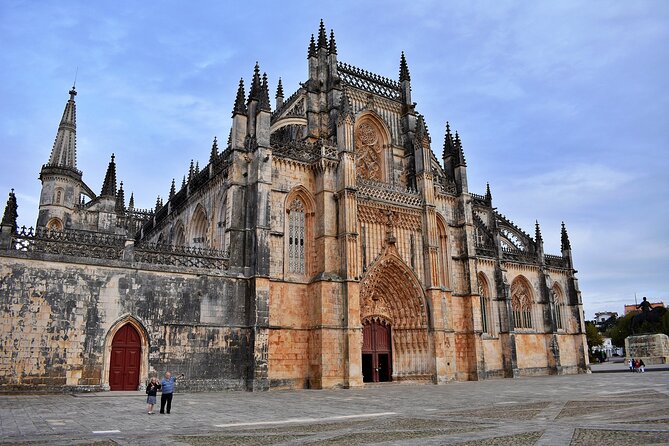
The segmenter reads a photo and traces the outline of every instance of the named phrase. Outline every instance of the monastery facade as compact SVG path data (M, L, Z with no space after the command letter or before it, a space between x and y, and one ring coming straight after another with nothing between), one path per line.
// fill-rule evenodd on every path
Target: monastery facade
M272 112L267 78L256 65L248 91L240 80L227 144L213 143L209 162L203 167L192 163L179 188L174 180L166 201L158 199L154 210L135 209L132 195L127 205L122 182L118 188L113 155L99 195L86 185L76 163L76 91L72 88L49 160L40 171L42 190L35 230L16 227L17 199L10 193L2 222L0 246L0 390L132 390L142 386L150 375L169 370L187 375L181 388L192 390L356 387L368 382L420 382L440 384L451 381L585 372L588 368L583 312L567 231L562 225L562 253L546 255L538 223L532 237L495 209L489 187L481 196L469 191L462 140L447 124L442 159L435 157L424 119L412 101L410 72L402 53L397 81L339 62L334 33L327 35L323 22L308 46L308 79L288 98L279 80Z

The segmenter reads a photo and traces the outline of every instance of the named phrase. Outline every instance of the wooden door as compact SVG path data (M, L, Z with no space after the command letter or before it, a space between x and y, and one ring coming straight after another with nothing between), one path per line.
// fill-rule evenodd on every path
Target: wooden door
M110 371L109 382L111 390L137 390L139 382L139 377L141 346L140 337L136 329L130 324L125 324L113 337L110 361Z
M391 326L384 321L366 321L363 326L362 368L364 382L380 382L391 381L392 377L391 342Z

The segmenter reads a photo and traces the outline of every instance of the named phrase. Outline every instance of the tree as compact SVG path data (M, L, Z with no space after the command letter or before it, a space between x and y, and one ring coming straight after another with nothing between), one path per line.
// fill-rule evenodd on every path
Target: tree
M603 339L601 335L596 327L593 323L589 321L585 323L586 329L586 338L589 349L591 352L592 347L599 346L603 345Z
M618 318L616 324L607 330L606 335L612 339L613 345L624 348L625 340L628 336L632 336L631 327L631 319L640 312L634 311L620 318ZM637 334L650 334L661 333L669 335L669 311L667 311L659 322L652 323L650 322L643 322L639 328Z

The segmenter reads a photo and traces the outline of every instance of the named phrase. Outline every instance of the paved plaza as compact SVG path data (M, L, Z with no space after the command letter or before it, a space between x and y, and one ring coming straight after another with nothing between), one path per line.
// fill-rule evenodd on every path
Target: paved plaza
M0 445L193 445L358 445L381 444L459 445L626 445L669 444L669 370L665 367L652 367L645 374L625 372L624 364L593 365L593 374L449 383L443 386L387 384L352 390L317 390L175 394L172 415L146 415L145 394L138 392L114 392L72 395L0 395Z

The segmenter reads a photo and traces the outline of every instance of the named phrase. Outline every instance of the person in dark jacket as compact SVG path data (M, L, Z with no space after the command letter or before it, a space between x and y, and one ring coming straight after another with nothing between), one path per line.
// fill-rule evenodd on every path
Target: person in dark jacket
M156 403L157 391L161 388L161 384L158 382L156 377L154 375L151 379L146 389L147 397L147 414L153 414L153 407Z

